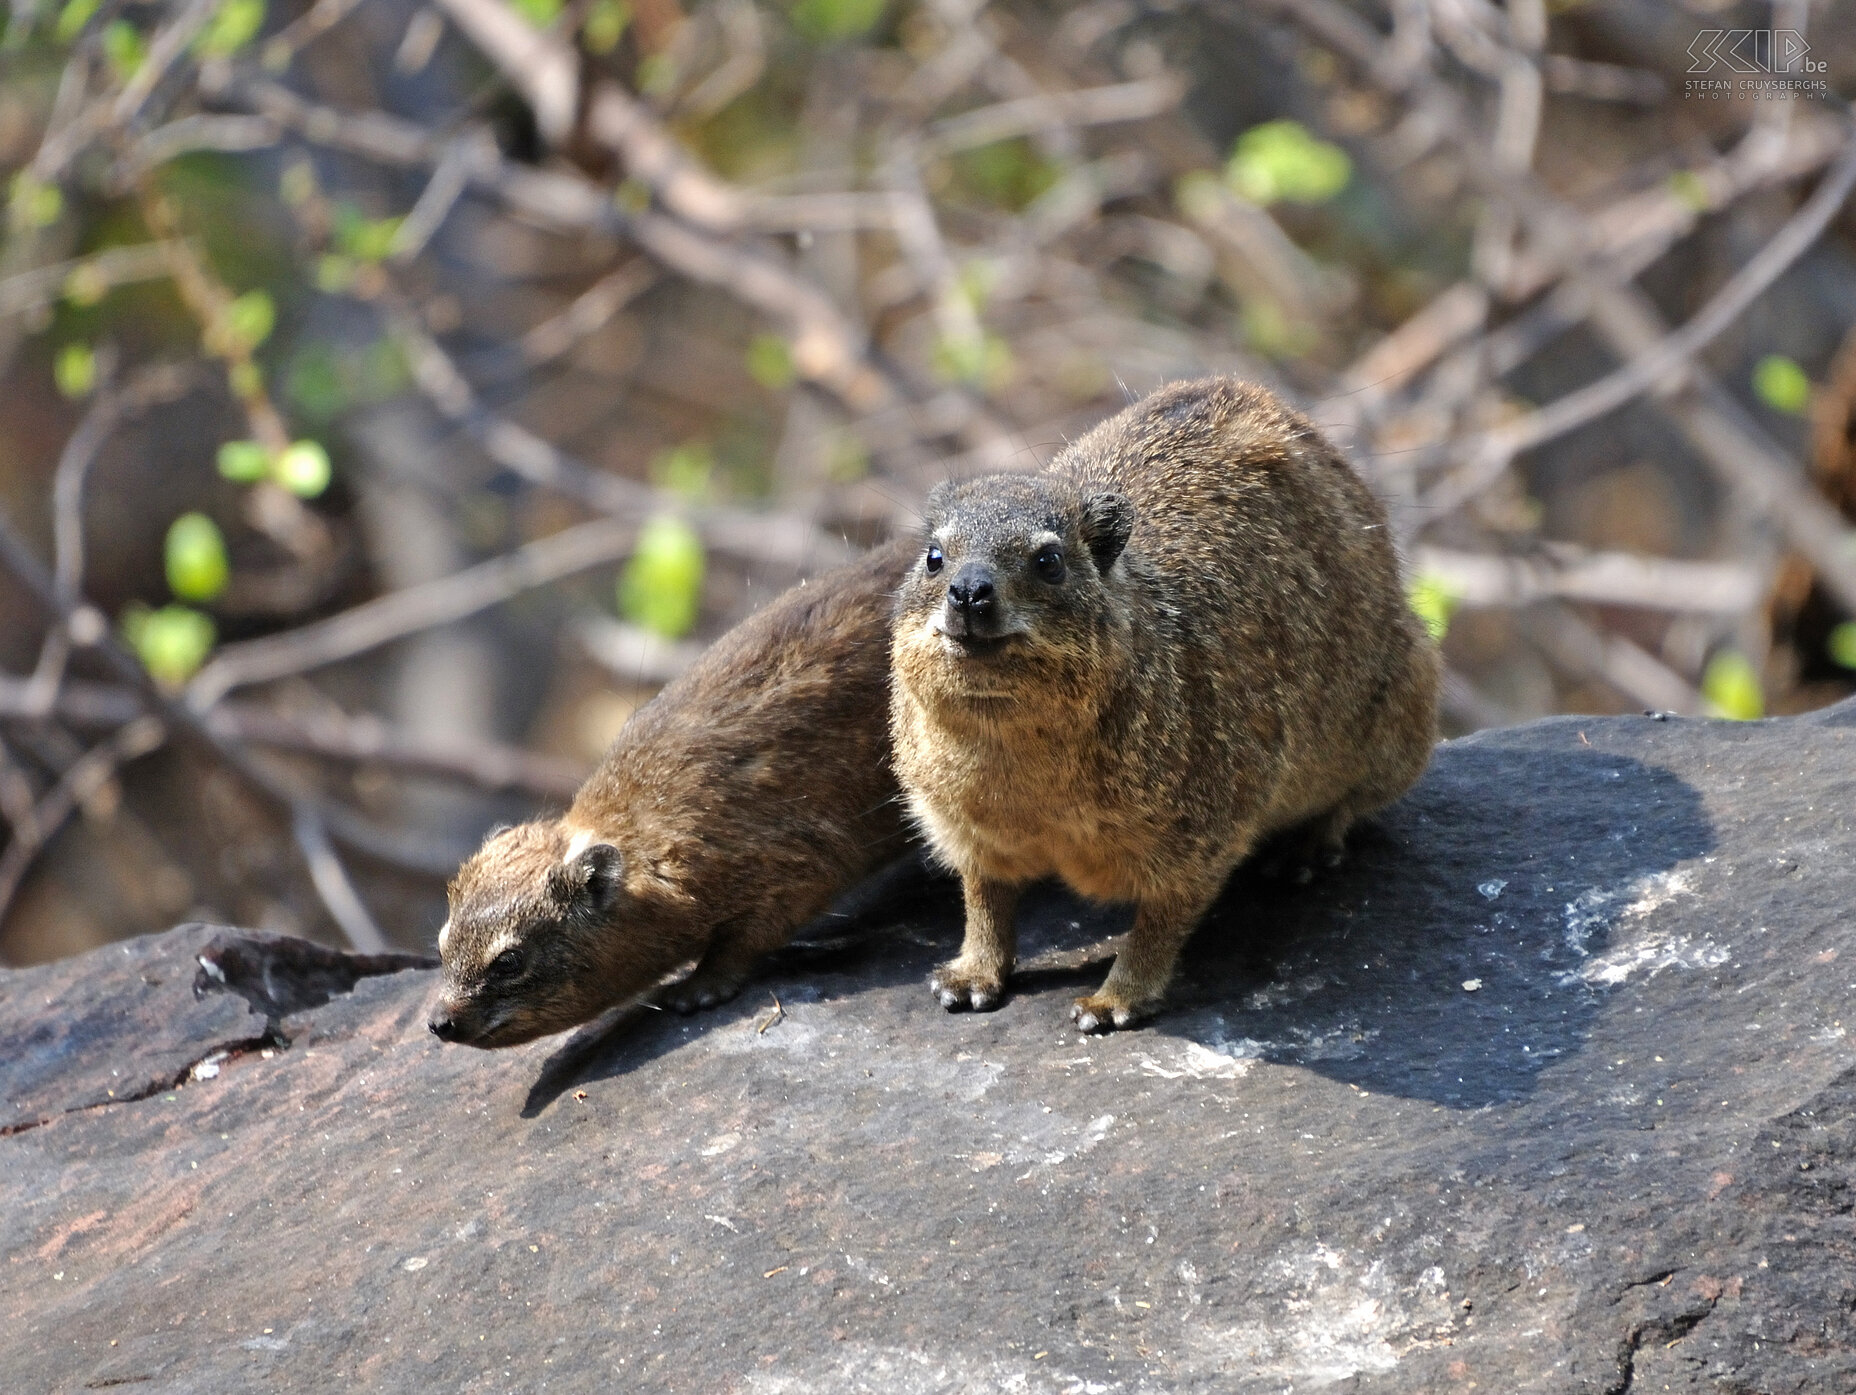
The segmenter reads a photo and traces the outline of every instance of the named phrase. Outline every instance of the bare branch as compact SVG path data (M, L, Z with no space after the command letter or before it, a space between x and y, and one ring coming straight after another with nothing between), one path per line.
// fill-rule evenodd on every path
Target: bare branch
M292 831L319 897L354 949L368 953L380 953L391 946L360 898L330 843L324 821L310 805L300 802L293 811Z
M4 852L0 852L0 920L5 915L24 878L41 851L76 809L97 793L121 766L158 748L166 740L166 727L158 717L137 717L85 753L65 771L53 788L39 801L29 822L15 825Z
M629 554L637 532L634 523L602 518L575 526L448 577L385 595L328 619L276 635L224 647L188 682L185 701L195 713L205 713L234 688L299 673L353 656L420 631L460 620L535 588L594 567L611 564Z
M1415 571L1438 578L1461 604L1474 608L1513 608L1551 599L1705 614L1740 615L1760 602L1767 580L1756 568L1736 563L1691 562L1614 552L1593 552L1563 544L1551 544L1532 557L1506 557L1420 545L1411 554Z

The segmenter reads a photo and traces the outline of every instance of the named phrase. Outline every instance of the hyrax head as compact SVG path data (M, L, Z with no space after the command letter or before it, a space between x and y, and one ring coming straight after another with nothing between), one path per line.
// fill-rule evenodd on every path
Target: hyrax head
M922 556L904 581L898 597L894 652L906 679L934 681L957 688L992 688L1007 676L1055 676L1069 662L1088 661L1110 612L1107 587L1134 525L1134 509L1127 497L1107 490L1092 490L1053 476L1003 475L936 487L927 500Z
M609 928L624 894L620 851L552 820L526 824L496 832L462 867L448 889L450 915L439 936L444 985L429 1022L431 1032L444 1041L488 1048L514 1045L586 1022L612 1004L600 951L611 943Z

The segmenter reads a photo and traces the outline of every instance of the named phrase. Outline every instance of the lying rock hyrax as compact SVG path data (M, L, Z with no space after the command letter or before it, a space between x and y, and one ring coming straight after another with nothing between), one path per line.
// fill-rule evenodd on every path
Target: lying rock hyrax
M903 852L907 835L889 754L886 709L889 622L896 588L919 548L896 542L788 592L717 641L692 668L633 715L564 815L496 832L462 867L449 888L450 916L439 936L444 985L429 1026L440 1039L483 1047L509 1046L577 1025L652 988L682 964L697 961L692 973L663 992L665 1002L684 1011L731 998L761 955L782 945L856 879Z
M892 643L891 721L898 777L931 850L963 879L967 923L961 953L930 984L946 1008L997 1006L1015 959L1014 908L1025 883L1054 873L1089 898L1135 904L1133 928L1100 991L1076 1001L1071 1017L1086 1032L1130 1025L1160 1004L1181 947L1232 871L1267 836L1284 831L1317 854L1338 855L1349 824L1405 792L1424 768L1434 737L1438 658L1425 629L1407 607L1382 507L1329 443L1264 389L1227 378L1175 384L1132 406L1065 449L1045 472L941 486L929 497L923 550L900 591Z

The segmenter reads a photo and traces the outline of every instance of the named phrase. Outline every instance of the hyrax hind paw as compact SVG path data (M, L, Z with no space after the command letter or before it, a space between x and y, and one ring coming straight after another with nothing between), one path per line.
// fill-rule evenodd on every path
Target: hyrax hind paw
M942 1006L950 1011L966 1010L989 1011L997 1007L1003 999L1004 985L1001 976L965 969L959 959L940 966L931 977L929 984L931 991Z
M1137 1025L1153 1013L1153 1007L1133 1004L1106 994L1097 994L1075 1000L1071 1010L1071 1019L1080 1031L1087 1033L1101 1033Z

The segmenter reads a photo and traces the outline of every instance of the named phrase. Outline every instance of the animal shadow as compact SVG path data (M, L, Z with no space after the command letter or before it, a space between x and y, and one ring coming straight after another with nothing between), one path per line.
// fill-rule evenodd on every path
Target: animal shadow
M1714 847L1713 827L1694 788L1665 769L1593 748L1543 750L1539 738L1490 733L1442 747L1415 791L1360 832L1348 864L1319 885L1293 892L1240 871L1188 948L1167 1015L1153 1029L1227 1055L1298 1064L1365 1089L1466 1109L1527 1096L1543 1070L1581 1049L1606 998L1603 977L1588 968L1610 946L1616 925L1666 893L1674 869Z

